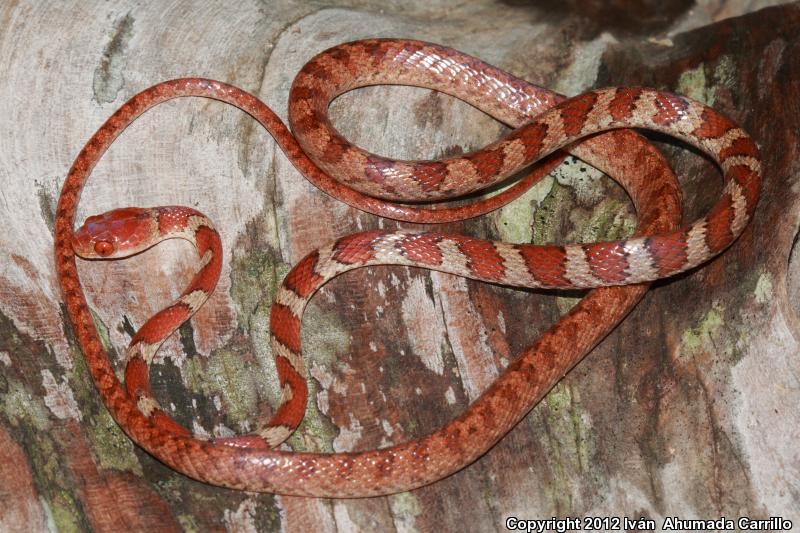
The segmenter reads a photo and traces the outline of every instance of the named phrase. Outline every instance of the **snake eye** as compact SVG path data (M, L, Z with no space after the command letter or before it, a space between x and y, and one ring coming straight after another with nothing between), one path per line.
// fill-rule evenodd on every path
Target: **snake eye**
M101 257L106 257L110 255L114 251L114 247L112 243L108 241L99 241L94 244L94 249L97 254Z

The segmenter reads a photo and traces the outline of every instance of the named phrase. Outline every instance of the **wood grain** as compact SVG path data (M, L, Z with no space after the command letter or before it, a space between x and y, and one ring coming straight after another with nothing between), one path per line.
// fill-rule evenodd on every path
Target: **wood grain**
M574 10L554 16L538 8L478 2L452 9L433 3L378 11L364 1L332 9L305 3L243 3L235 9L201 2L167 2L156 5L95 1L58 4L10 2L0 11L0 160L0 217L8 229L0 234L0 427L11 443L3 447L20 467L1 471L7 487L16 487L14 511L0 511L0 524L13 531L20 516L34 531L50 520L61 530L112 530L121 524L103 515L118 511L128 529L158 529L140 509L145 501L184 530L300 530L313 523L323 531L452 529L469 523L475 530L502 530L504 516L598 515L778 516L800 521L797 390L800 320L790 292L800 267L791 252L800 221L797 157L799 112L785 103L798 99L798 5L775 8L687 33L676 33L713 19L714 8L727 17L759 6L749 3L703 4L672 19L670 31L640 35L621 45L622 31L597 32ZM405 36L437 41L468 52L535 82L572 95L592 86L646 84L686 93L729 113L759 140L767 164L766 191L753 225L731 251L708 268L662 285L506 439L478 463L447 480L412 493L362 502L309 500L246 494L204 486L179 476L134 448L103 411L62 316L51 256L54 198L76 151L103 120L130 95L160 80L192 74L220 79L252 91L284 116L292 76L311 55L335 43L370 36ZM222 104L198 100L169 103L133 124L99 165L84 196L83 216L121 205L196 205L217 222L227 251L220 287L192 324L167 343L153 381L157 394L182 422L208 433L241 430L269 412L279 396L265 328L271 295L289 267L311 249L348 232L389 225L324 197L301 178L251 119ZM568 295L517 292L401 268L348 273L322 290L303 324L315 399L301 432L289 442L299 450L364 449L422 434L456 415L514 355L572 303ZM345 95L333 105L335 123L347 137L378 154L433 158L487 143L501 134L501 126L455 100L414 88L376 87ZM541 242L618 236L632 228L631 210L620 190L578 163L559 170L529 195L496 214L450 228L481 236ZM94 308L118 354L143 320L178 293L196 268L191 247L171 243L124 263L81 265ZM704 211L719 192L702 158L664 145L684 180L688 218ZM422 332L408 308L430 314L431 326ZM146 292L145 280L160 289Z

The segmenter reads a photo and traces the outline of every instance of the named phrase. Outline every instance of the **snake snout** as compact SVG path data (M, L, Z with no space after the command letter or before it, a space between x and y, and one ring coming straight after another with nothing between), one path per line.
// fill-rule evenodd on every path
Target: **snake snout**
M77 255L85 259L98 259L107 258L113 255L117 248L114 238L104 234L98 234L93 227L89 224L90 220L87 218L87 223L82 226L73 234L72 241L72 248Z

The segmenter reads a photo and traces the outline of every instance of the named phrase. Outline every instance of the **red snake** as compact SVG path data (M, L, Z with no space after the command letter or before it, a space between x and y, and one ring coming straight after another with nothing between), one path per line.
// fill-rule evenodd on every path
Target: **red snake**
M63 185L56 213L55 248L57 271L70 320L100 396L116 421L131 439L167 465L198 480L234 488L305 496L350 497L381 495L419 487L445 477L477 459L509 431L564 374L625 317L646 291L646 282L688 270L719 254L740 235L756 208L761 178L761 160L755 143L742 129L710 108L681 96L644 88L614 88L591 91L567 100L457 51L429 43L392 39L359 41L338 46L317 55L300 71L290 91L289 116L294 136L264 103L244 91L217 81L189 78L160 83L132 97L102 125L79 153ZM638 213L638 233L625 241L543 246L504 243L436 232L370 231L349 235L306 256L290 271L277 294L271 310L272 347L284 396L271 421L253 435L213 440L201 440L169 418L150 396L146 367L162 339L193 313L214 287L221 263L220 244L209 220L191 208L126 208L88 219L78 233L73 230L81 189L97 161L126 126L156 104L181 96L201 96L233 104L258 120L307 179L329 194L363 210L398 220L435 223L487 213L518 195L560 161L560 148L613 176L628 192ZM301 315L307 302L320 286L342 272L366 266L387 264L417 266L499 284L522 287L583 288L638 284L593 290L503 371L496 381L455 420L423 437L383 449L327 454L273 450L302 419L307 394L300 340ZM354 147L338 134L326 116L330 101L348 90L372 84L403 84L435 89L456 96L516 129L497 142L464 156L425 162L387 160ZM96 330L77 274L75 254L106 257L136 252L170 236L188 238L196 244L203 266L182 297L149 320L132 339L126 376L127 388L118 380ZM666 133L700 149L720 166L725 184L720 199L703 218L679 229L680 195L675 178L656 149L632 131L618 128L642 128ZM496 196L462 207L427 207L396 203L457 197L489 186L552 153L525 178Z

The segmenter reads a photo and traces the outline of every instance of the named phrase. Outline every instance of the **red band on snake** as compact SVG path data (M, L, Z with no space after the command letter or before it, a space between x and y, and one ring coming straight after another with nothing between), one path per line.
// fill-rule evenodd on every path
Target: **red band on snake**
M594 90L567 100L459 52L436 45L406 40L367 40L341 45L316 56L304 67L291 88L289 111L294 137L271 110L253 96L225 83L201 79L180 79L159 84L134 96L106 121L79 154L66 179L57 208L55 244L57 269L70 319L101 398L117 422L134 441L169 466L196 479L233 488L308 496L353 497L387 494L421 486L445 477L475 460L507 433L543 395L629 312L647 288L642 283L688 270L719 254L740 235L755 209L762 177L758 147L744 131L712 109L684 97L641 87ZM627 190L638 213L637 235L623 241L555 246L511 244L432 232L364 232L344 237L302 259L285 278L271 310L272 346L285 392L283 405L257 435L215 440L200 440L171 420L151 398L146 366L159 343L201 304L217 281L221 253L211 223L202 214L187 208L120 209L90 220L76 233L72 233L81 189L97 161L126 126L157 103L180 96L202 96L227 102L249 113L269 131L295 166L326 193L366 211L400 220L441 222L488 212L522 192L558 162L557 150L564 149L609 174ZM316 290L332 277L355 268L386 264L418 266L489 282L522 287L610 287L594 290L504 370L495 382L457 419L421 438L382 449L348 453L320 454L269 449L288 435L301 420L306 400L305 373L299 341L302 311ZM464 156L433 162L390 161L357 149L340 136L326 118L329 101L349 89L376 83L408 84L439 90L460 98L517 129L492 145ZM129 246L151 246L157 240L176 236L195 241L203 266L182 297L146 323L132 340L126 388L117 379L95 328L76 272L75 251L87 256L108 256ZM668 134L699 148L720 166L725 184L721 198L705 217L677 230L680 210L677 183L660 154L634 132L618 128L643 128ZM403 206L394 201L442 200L489 186L550 154L556 154L504 193L460 208ZM120 246L118 236L131 239Z

